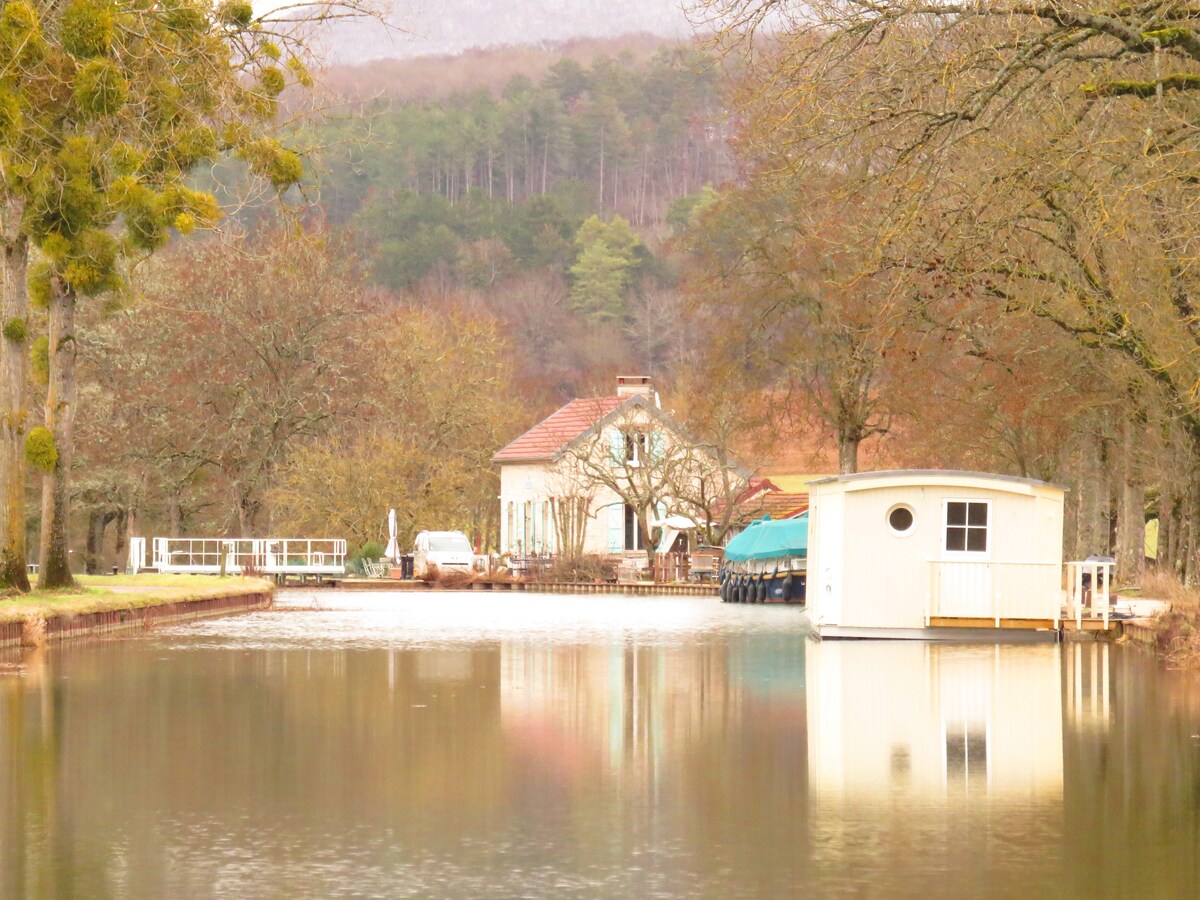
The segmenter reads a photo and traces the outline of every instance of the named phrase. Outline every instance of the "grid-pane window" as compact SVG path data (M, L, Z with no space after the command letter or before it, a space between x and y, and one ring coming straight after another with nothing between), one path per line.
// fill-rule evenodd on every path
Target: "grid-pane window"
M988 548L988 516L989 504L984 501L948 501L946 505L946 519L945 550L956 552L986 552Z

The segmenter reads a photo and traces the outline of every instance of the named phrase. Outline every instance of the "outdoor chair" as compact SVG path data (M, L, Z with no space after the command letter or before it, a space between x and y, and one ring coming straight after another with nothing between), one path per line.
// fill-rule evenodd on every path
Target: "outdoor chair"
M690 555L689 577L692 581L703 583L712 580L715 576L718 563L718 555L711 552L697 552Z

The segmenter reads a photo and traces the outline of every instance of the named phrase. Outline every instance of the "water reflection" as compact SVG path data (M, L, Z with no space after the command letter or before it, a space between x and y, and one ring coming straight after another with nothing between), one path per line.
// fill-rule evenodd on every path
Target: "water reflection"
M825 642L810 646L806 659L809 689L810 776L815 792L823 798L902 796L915 802L940 804L970 793L1027 802L1061 802L1063 784L1061 654L1059 646L957 645L911 642Z
M1096 646L978 647L876 642L811 642L796 610L725 606L707 599L440 596L359 598L326 594L293 602L325 605L323 611L265 613L171 629L146 638L63 648L1 661L0 896L785 896L804 890L877 894L1013 892L1104 894L1112 884L1175 891L1195 883L1198 777L1193 682L1160 672L1140 654Z

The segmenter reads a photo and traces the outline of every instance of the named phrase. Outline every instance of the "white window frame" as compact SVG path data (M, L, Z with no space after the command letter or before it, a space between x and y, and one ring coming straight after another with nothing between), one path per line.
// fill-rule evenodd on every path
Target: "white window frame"
M639 468L648 455L649 437L646 433L636 428L621 431L624 438L624 465L629 468Z
M992 503L990 499L970 498L943 498L940 538L941 550L943 558L949 560L990 560L993 543L992 526L993 521L991 513ZM948 512L950 503L981 504L985 505L987 517L984 528L986 537L986 550L982 551L962 550L950 550L947 546L947 533L950 526ZM967 514L968 524L970 515L968 505ZM967 525L968 533L971 527L979 527Z

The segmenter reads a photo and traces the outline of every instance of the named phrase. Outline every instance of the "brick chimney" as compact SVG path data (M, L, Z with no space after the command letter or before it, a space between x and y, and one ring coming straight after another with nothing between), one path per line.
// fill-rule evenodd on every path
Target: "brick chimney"
M634 376L628 375L618 375L616 392L617 396L622 398L640 395L647 397L656 407L660 405L658 395L654 389L652 376L643 375Z

